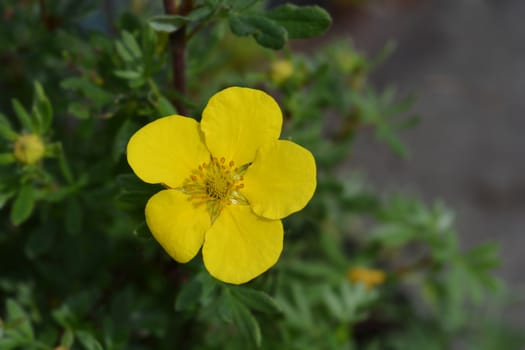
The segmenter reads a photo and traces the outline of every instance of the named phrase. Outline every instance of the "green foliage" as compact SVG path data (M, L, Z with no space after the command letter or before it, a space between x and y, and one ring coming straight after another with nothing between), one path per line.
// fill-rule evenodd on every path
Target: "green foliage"
M34 190L33 186L29 184L25 184L25 185L21 187L13 203L10 217L11 221L14 225L18 225L27 219L30 215L33 209L34 205L35 198Z
M324 33L331 24L331 17L325 10L317 6L298 6L290 4L286 4L277 7L268 12L266 16L273 20L286 29L289 38L291 39L315 37Z
M355 148L355 137L365 129L372 129L377 137L396 153L404 156L408 151L400 140L404 128L414 126L418 119L409 112L414 98L397 95L392 87L379 92L367 79L393 48L391 44L374 60L357 51L349 42L339 41L316 48L314 56L294 51L289 45L290 40L322 35L332 23L329 14L320 7L285 4L269 9L259 0L195 0L183 13L163 14L159 6L140 1L115 15L94 11L90 1L6 1L0 4L4 20L0 34L0 56L13 64L0 73L0 83L4 92L0 100L0 349L66 349L105 350L176 349L449 349L459 343L470 349L521 349L525 341L518 331L499 323L501 310L489 300L507 301L508 293L493 272L500 262L497 244L487 243L463 251L453 224L453 212L442 203L429 205L407 195L382 193L351 171L341 171ZM198 257L184 266L171 260L156 242L145 224L144 209L147 199L164 187L144 183L133 175L125 159L126 145L131 135L143 125L162 116L179 113L198 119L210 95L231 84L261 88L277 99L284 115L283 136L310 149L318 165L318 186L314 198L304 210L286 219L284 251L276 267L242 287L222 283L209 276ZM44 146L43 156L31 164L14 157L16 141L26 134L35 134ZM379 268L387 279L376 287L348 278L353 267ZM184 36L185 71L173 67L169 35ZM174 90L172 77L185 73L186 91ZM111 26L100 29L107 19Z
M251 35L261 46L273 49L281 49L285 44L288 39L307 38L318 36L327 30L331 23L331 19L328 13L318 6L298 6L287 4L275 8L267 12L256 13L241 11L231 11L229 14L229 23L231 31L238 36L242 36Z
M240 15L232 14L229 18L230 27L232 32L237 35L242 36L252 35L257 42L262 46L274 49L279 49L283 47L286 41L286 31L280 26L273 21L263 16L257 15Z

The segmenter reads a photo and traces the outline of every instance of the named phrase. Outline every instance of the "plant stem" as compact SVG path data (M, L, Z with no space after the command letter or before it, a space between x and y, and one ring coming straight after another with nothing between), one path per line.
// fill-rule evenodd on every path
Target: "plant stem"
M59 166L66 180L70 185L74 183L74 178L72 173L71 168L67 160L63 147L61 143L58 144L59 150L58 154L59 162Z
M115 36L116 32L116 29L114 24L115 12L115 5L113 0L105 0L103 3L103 7L102 9L107 23L107 27L109 31L112 36Z
M39 5L40 17L41 21L46 25L47 28L46 18L47 19L46 1L44 0L39 0Z
M169 41L170 39L171 62L173 74L173 87L176 93L175 98L173 102L179 113L184 115L187 112L183 101L186 89L185 68L186 29L184 25L176 31L171 33L170 32ZM175 0L163 0L165 13L168 15L184 15L191 11L192 5L192 0L181 0L180 5L177 7Z

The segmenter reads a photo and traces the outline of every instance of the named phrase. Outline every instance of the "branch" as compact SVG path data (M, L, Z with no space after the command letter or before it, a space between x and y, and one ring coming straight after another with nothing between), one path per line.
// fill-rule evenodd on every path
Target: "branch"
M179 114L186 114L186 109L183 101L186 89L185 68L186 29L187 28L183 26L176 31L169 34L169 38L170 42L171 60L173 76L173 87L176 92L175 98L173 102ZM163 0L165 13L168 15L184 15L191 11L192 5L192 0L182 0L178 9L175 0Z

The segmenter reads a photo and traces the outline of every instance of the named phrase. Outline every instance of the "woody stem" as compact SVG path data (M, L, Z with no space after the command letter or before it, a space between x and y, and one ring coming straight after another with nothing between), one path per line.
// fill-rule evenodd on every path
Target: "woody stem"
M186 110L184 103L184 98L186 90L185 67L186 32L186 26L180 28L169 35L172 71L172 82L176 95L173 101L178 113L185 114ZM190 12L193 5L191 0L181 0L178 7L175 0L163 0L164 10L167 15L184 15Z

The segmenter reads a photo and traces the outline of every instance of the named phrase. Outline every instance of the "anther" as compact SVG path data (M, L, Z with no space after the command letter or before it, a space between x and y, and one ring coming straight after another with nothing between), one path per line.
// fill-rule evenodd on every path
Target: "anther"
M180 190L184 193L188 194L188 199L192 201L195 206L206 204L212 221L218 216L224 206L234 204L245 204L247 202L238 191L245 187L240 181L244 180L241 174L245 167L235 167L235 161L227 161L225 157L210 157L209 161L197 166L199 167L192 171L184 182Z

